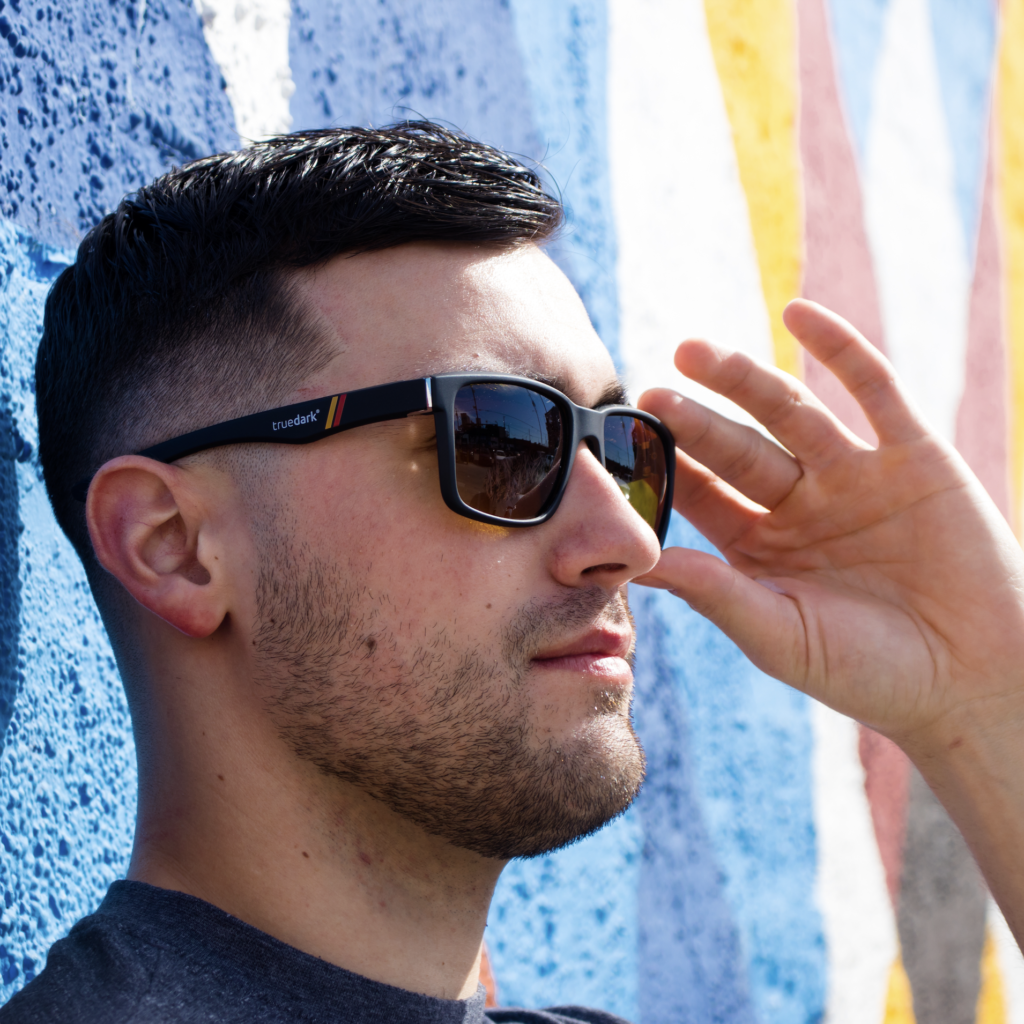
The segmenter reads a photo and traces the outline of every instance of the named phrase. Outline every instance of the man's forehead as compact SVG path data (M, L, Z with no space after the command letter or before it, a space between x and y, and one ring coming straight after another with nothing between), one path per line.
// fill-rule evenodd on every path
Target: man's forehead
M623 390L610 357L593 328L578 296L559 268L536 246L528 243L511 250L451 243L416 243L389 250L336 260L307 279L303 290L319 309L329 332L335 335L337 356L329 371L348 389L396 380L454 372L502 373L532 378L558 388L579 404L592 405L623 401Z

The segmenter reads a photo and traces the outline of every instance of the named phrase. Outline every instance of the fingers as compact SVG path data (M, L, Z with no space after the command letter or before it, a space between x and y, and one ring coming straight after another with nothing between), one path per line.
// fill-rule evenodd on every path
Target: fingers
M802 383L780 370L757 362L744 353L723 351L703 340L690 340L682 343L677 350L675 360L677 366L684 375L727 398L748 412L788 449L800 463L812 468L820 467L851 448L864 448L864 444L841 424Z
M737 423L667 389L655 389L644 393L638 406L658 417L672 432L678 449L709 470L749 499L768 509L775 508L790 492L802 475L799 465L791 455L756 430Z
M806 676L808 661L806 632L796 603L784 594L771 580L755 581L712 555L690 549L670 548L664 551L658 565L649 573L632 581L638 584L670 590L728 635L756 666L771 675L798 686Z
M920 438L928 429L896 378L894 369L885 357L845 320L815 303L798 298L789 304L783 314L786 326L813 357L833 373L862 408L881 443L899 443Z
M673 507L719 550L726 551L766 513L765 509L749 500L720 479L711 471L677 449L676 475Z

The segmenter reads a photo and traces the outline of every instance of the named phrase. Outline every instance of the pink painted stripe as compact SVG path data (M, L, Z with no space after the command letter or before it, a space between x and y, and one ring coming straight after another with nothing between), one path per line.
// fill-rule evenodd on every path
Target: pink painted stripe
M860 726L859 749L861 762L865 770L865 785L875 834L886 878L887 889L894 908L897 909L903 863L909 798L909 762L901 750L891 741L865 726Z
M956 445L1003 514L1009 519L1009 428L1008 369L1004 339L1002 301L1002 263L994 201L994 176L991 155L986 168L976 259L970 299L964 390L956 421Z
M801 91L800 144L803 165L805 205L805 245L804 296L822 304L846 318L880 349L885 350L881 313L873 265L864 224L862 195L856 160L838 90L832 41L823 0L797 0ZM860 754L866 777L865 786L890 898L897 907L907 815L909 763L898 747L869 729L860 730ZM818 397L852 430L873 445L877 438L857 404L827 370L804 354L805 380Z
M841 314L884 352L882 321L874 271L864 224L861 189L854 153L839 95L835 71L833 48L823 0L797 0L801 97L800 122L800 147L803 164L805 205L805 261L803 295ZM804 354L805 380L816 394L850 429L872 444L876 437L856 403L828 371Z

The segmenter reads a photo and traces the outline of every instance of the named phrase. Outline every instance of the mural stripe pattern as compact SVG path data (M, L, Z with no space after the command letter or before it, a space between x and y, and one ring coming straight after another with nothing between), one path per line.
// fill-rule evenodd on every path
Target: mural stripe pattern
M1005 256L1004 285L1006 325L1011 396L1010 467L1010 502L1014 525L1020 537L1024 532L1024 406L1024 120L1021 115L1024 108L1024 0L1004 0L999 53L996 110L996 139L998 162L996 185Z
M829 19L832 27L838 78L840 82L844 105L858 160L863 160L873 105L873 84L882 40L885 17L892 0L828 0Z
M890 357L930 422L948 439L953 441L955 417L961 395L966 336L969 278L966 246L955 194L955 170L939 84L927 0L892 0L886 15L873 90L873 106L867 134L864 167L865 216L879 284L884 327Z
M863 203L857 165L836 77L829 20L824 0L798 0L800 92L800 149L804 183L805 262L801 294L839 313L857 327L876 347L886 351L872 259L864 226ZM804 354L804 375L808 386L857 434L872 444L876 437L859 406L829 372Z
M1004 515L1011 519L1009 446L1011 425L1004 322L1003 270L995 201L994 161L989 159L986 165L974 270L970 296L967 351L964 372L964 392L956 420L956 445Z
M1006 1024L1024 1024L1024 958L1000 910L990 897L987 917L988 933L991 938L995 953L995 964L988 967L990 975L997 975L1001 991Z
M884 1024L915 1024L912 989L902 961L902 957L898 956L891 969L885 1005Z
M801 1021L819 1014L824 1000L820 920L811 898L815 853L812 832L798 843L760 830L754 842L749 808L757 806L812 825L812 788L796 784L792 758L808 773L812 743L808 704L755 672L717 631L669 596L637 590L632 597L640 635L637 671L637 727L649 754L648 782L640 801L648 852L641 883L643 1020L707 1019ZM610 5L610 134L613 192L618 232L622 354L633 389L670 383L718 407L723 403L666 374L681 328L775 361L764 273L787 263L776 259L780 236L789 244L789 298L799 283L799 210L790 219L797 230L757 239L749 193L744 191L738 126L731 123L702 4L648 1ZM793 118L788 128L793 146L782 172L766 176L786 196L798 198ZM659 157L638 173L633 163L637 138L659 138ZM736 714L747 722L742 743L735 747L721 728ZM677 522L669 542L707 547L691 528ZM785 932L789 946L785 965L770 967L771 949ZM692 808L690 821L665 829L671 806ZM790 102L795 96L795 62L789 62L784 83ZM750 1004L744 1001L736 971L749 978ZM729 30L738 38L745 32L738 9ZM678 722L675 744L665 733L665 720ZM719 680L712 688L701 683L705 670ZM768 60L758 42L753 64ZM651 260L658 251L673 253L670 261ZM661 887L657 903L644 895ZM703 932L705 951L692 947ZM764 195L762 207L779 197Z
M225 90L233 108L240 143L291 130L290 100L295 88L290 69L288 44L291 13L290 0L252 0L248 3L240 3L235 0L202 0L200 7L205 40L224 77Z
M708 32L733 132L740 175L746 194L772 332L777 366L799 377L801 367L799 349L782 322L783 307L798 292L801 278L802 242L800 175L796 137L796 16L792 0L706 0Z
M981 964L981 982L975 1017L977 1024L1003 1024L1007 1019L1003 984L998 961L998 955L993 937L990 932L986 935Z
M982 0L452 0L444 5L338 0L201 0L205 51L191 4L169 2L178 34L159 45L187 56L187 102L156 74L167 118L195 127L198 143L169 121L110 159L109 191L78 212L84 223L133 184L117 168L148 178L173 161L284 129L434 116L544 164L566 200L570 227L550 252L571 277L634 391L668 383L723 409L727 406L670 370L673 349L684 334L702 334L795 372L865 440L874 436L856 407L823 369L807 362L780 322L784 302L799 292L842 312L894 360L928 415L957 445L1019 529L1024 470L1024 0L1004 0L997 55L995 4ZM718 630L669 595L636 588L631 595L638 628L636 726L648 753L649 780L635 807L600 833L563 852L509 866L497 890L487 936L494 982L504 1003L587 1002L646 1024L711 1019L737 1024L891 1024L974 1019L980 1024L1024 1024L1024 962L999 912L987 900L947 818L892 744L760 674ZM26 527L16 561L36 566L21 578L20 652L33 668L12 682L18 701L3 740L0 880L13 910L0 924L0 972L6 996L39 969L46 946L89 906L124 862L130 833L131 741L116 673L80 571L52 521L35 469L2 456L19 488L15 507ZM0 244L13 269L2 285L3 367L10 379L28 379L44 289L71 255L2 222ZM24 387L3 411L30 454L35 440L31 402ZM674 520L669 543L708 548L685 522ZM235 124L214 81L213 54L227 83ZM188 103L210 94L206 124ZM55 614L52 593L71 594L66 614ZM14 931L13 917L37 922L31 934ZM945 876L956 881L941 901L934 893ZM988 111L992 69L997 69L996 105Z
M896 746L869 730L861 729L826 709L816 709L816 747L830 746L828 769L814 772L819 836L819 902L824 916L829 953L829 1018L876 1020L884 1003L888 1017L900 1003L897 995L909 986L898 955L893 910L899 883L907 791L907 762ZM866 235L858 167L837 80L828 12L822 0L798 0L801 93L800 142L804 181L806 259L802 294L843 314L884 352L885 344L872 259ZM851 429L871 444L876 437L858 406L829 372L805 356L806 382ZM849 833L857 821L867 822L856 834ZM849 735L850 742L834 742L839 735ZM829 722L832 735L821 732Z
M609 155L614 213L618 238L617 284L621 317L622 359L632 391L638 395L649 387L671 385L714 407L735 409L711 392L689 382L673 370L672 356L684 333L707 336L763 360L773 361L773 345L744 191L741 186L731 132L709 42L702 0L609 0ZM658 159L637 164L636 139L658 139ZM651 253L671 251L672 259L651 259Z
M616 225L611 206L607 129L607 100L608 14L605 0L586 0L569 4L535 0L511 0L509 6L515 35L506 45L518 52L527 82L535 134L531 155L541 160L566 202L569 229L551 250L563 267L585 302L597 332L614 355L618 356L618 293L615 285Z
M858 756L858 733L856 723L822 705L813 705L814 734L815 824L818 836L817 902L823 917L828 959L827 1017L831 1024L876 1024L883 1019L890 985L890 972L898 950L894 916L886 888L885 872L875 838L870 810L865 791L865 774Z

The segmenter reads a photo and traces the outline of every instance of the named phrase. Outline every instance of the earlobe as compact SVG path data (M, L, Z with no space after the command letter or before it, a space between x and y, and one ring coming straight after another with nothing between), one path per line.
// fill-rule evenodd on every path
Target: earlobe
M104 464L91 481L86 508L87 525L97 559L142 606L189 637L201 638L213 634L228 612L223 581L211 574L210 567L226 564L213 550L212 531L202 503L186 473L180 469L138 456L123 456Z

